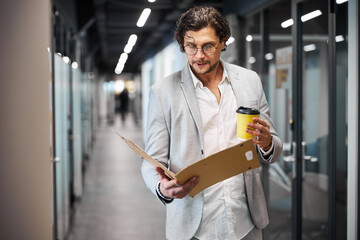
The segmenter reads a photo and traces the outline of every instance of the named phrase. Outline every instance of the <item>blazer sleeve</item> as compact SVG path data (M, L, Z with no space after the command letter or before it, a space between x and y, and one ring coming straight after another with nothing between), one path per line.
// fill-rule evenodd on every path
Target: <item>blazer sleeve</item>
M270 127L270 132L273 138L272 140L273 142L273 149L271 155L269 156L264 157L260 150L258 148L258 155L261 160L266 163L272 163L276 161L279 158L282 151L282 141L281 141L277 132L275 128L275 126L270 117L270 113L268 103L265 96L260 78L257 76L258 80L259 98L260 115L259 117L269 123Z
M165 117L160 99L154 87L150 88L149 99L148 113L147 124L147 128L145 140L145 150L148 154L161 163L167 167L168 166L169 152L169 140L170 138L168 129L166 123ZM160 177L153 166L146 161L143 161L141 169L142 175L147 187L157 196L156 191L157 184L160 179Z

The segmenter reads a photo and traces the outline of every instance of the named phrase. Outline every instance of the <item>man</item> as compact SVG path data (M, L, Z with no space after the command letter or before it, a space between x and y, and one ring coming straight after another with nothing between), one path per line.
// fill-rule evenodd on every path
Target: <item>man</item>
M239 105L258 109L260 113L259 118L254 118L255 124L249 123L247 132L256 136L253 141L257 148L259 159L266 163L272 163L278 158L282 150L282 144L269 116L269 108L262 89L261 81L256 73L220 60L221 51L226 49L226 42L230 35L230 29L224 17L213 7L194 7L183 14L178 21L175 36L181 50L187 54L188 64L180 71L153 85L150 91L146 143L146 152L176 173L194 162L239 143L236 133L236 111ZM254 169L225 180L206 189L192 198L188 194L200 180L195 176L182 185L175 180L169 179L160 168L155 168L145 161L142 166L142 175L148 187L166 206L167 210L166 239L262 239L262 230L268 223L268 215L260 178L260 169Z

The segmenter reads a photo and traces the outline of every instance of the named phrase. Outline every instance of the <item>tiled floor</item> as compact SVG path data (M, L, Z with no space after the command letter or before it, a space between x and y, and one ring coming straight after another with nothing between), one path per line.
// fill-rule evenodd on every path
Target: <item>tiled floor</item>
M129 116L125 125L122 125L118 116L113 126L108 126L104 125L97 131L96 140L89 165L88 165L85 178L84 193L76 212L75 217L68 240L110 240L165 239L165 208L146 187L143 181L140 170L141 161L111 129L115 129L143 148L142 130L134 124L131 117Z

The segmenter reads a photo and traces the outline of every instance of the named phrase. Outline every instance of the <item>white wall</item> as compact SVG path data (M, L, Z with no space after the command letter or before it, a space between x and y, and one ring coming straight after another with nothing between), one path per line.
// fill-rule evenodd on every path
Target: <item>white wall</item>
M147 113L149 96L149 92L153 76L153 59L148 60L142 64L141 71L142 91L142 115L143 122L142 120L143 127L143 132L145 137L146 135Z
M0 7L0 107L0 233L0 238L9 240L28 239L47 240L52 239L52 171L50 143L51 135L50 83L51 79L49 54L47 49L50 45L51 28L50 21L51 6L49 0L34 0L30 1L8 0L0 0Z
M235 40L234 42L227 46L227 48L221 55L221 59L229 63L231 63L239 65L239 47L241 47L239 43L240 35L240 28L238 18L239 17L235 14L230 14L226 16L226 18L229 23L230 31L231 31L231 35Z
M182 69L187 62L187 58L185 54L181 52L177 43L173 42L157 53L154 57L149 59L142 64L141 70L142 92L142 120L144 132L144 137L146 134L146 128L147 114L148 104L149 92L151 85L171 74Z

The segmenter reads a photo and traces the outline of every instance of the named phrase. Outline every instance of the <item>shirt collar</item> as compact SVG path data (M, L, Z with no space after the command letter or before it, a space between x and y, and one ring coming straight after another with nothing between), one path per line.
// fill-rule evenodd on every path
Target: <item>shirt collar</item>
M193 82L195 88L199 87L203 87L203 86L202 82L198 79L192 71L190 67L190 65L191 64L187 63ZM229 82L228 75L225 67L224 66L223 62L220 60L219 60L221 65L223 66L223 74L221 83L222 82L225 80Z

